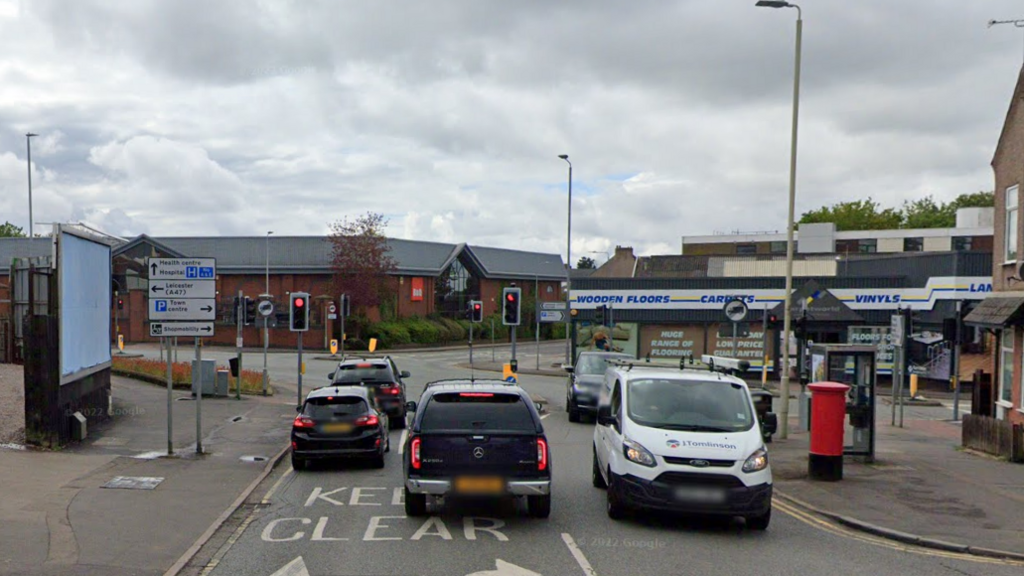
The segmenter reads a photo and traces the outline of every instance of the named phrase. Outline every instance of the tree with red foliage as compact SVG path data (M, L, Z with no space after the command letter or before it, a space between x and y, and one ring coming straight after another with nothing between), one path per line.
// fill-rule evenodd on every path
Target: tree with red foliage
M354 313L356 309L366 310L379 305L384 298L391 294L387 276L396 269L396 262L390 255L390 248L383 230L388 222L382 214L368 212L352 220L346 218L330 225L332 231L328 238L333 247L333 286L337 294L348 294Z

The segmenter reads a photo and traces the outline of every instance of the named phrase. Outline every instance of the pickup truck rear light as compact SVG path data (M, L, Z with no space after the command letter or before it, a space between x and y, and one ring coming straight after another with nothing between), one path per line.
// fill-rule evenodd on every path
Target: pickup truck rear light
M383 386L379 388L380 394L387 395L396 396L400 395L401 391L400 387L397 385L390 386Z
M356 419L355 424L358 426L375 426L379 425L379 420L378 416L374 415L365 415Z
M412 439L410 447L411 464L414 469L420 469L421 465L420 451L421 449L421 438L417 437Z
M293 424L293 428L312 428L315 426L315 422L311 419L307 417L299 415L295 418Z
M538 470L543 471L547 469L548 463L548 444L544 438L537 438L537 451Z

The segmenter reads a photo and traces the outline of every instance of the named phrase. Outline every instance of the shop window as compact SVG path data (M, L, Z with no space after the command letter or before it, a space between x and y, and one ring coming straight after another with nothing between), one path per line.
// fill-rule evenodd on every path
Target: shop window
M771 241L770 244L770 252L773 254L785 254L787 251L787 241Z
M909 237L904 239L903 252L916 252L923 251L923 237Z
M952 247L954 251L968 251L972 250L972 242L973 238L969 236L957 236L952 238Z

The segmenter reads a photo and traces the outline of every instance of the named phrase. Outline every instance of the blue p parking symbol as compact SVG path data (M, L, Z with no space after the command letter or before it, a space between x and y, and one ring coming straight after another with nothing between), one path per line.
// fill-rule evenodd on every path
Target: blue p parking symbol
M155 300L155 312L167 312L167 300Z

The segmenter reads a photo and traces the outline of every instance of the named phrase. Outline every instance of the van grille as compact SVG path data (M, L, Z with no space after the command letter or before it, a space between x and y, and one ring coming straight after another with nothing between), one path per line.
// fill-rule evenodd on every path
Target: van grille
M731 475L717 474L707 474L684 472L664 472L655 479L655 482L661 483L673 486L691 486L695 485L710 486L719 486L728 488L744 486L742 482L739 478Z
M732 460L716 460L708 459L686 458L663 456L666 463L685 466L704 467L714 467L731 468L736 462ZM695 466L694 461L705 462L708 464Z

